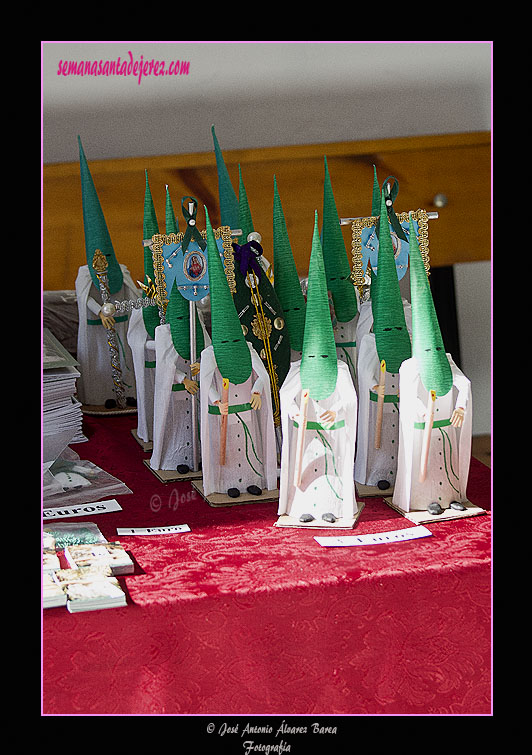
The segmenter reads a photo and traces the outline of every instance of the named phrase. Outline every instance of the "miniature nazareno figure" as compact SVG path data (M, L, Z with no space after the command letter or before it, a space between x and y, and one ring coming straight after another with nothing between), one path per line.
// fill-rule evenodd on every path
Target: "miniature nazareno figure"
M119 364L121 386L127 406L136 408L136 386L132 355L127 339L129 316L127 312L116 316L107 313L100 287L100 282L93 266L95 254L103 254L107 263L106 271L109 296L119 301L137 299L139 294L125 265L118 263L103 212L82 146L78 136L86 256L87 264L79 268L75 286L79 315L77 353L81 373L77 383L78 398L84 406L116 408L115 376L111 365L108 332L112 328L116 345L116 359Z
M209 284L211 308L211 332L212 344L204 349L201 355L200 386L200 406L203 484L203 493L206 498L213 493L220 493L236 499L244 492L258 496L265 490L275 490L277 485L277 456L269 378L262 361L251 345L245 339L229 287L206 208L206 219Z
M439 515L449 508L461 511L466 509L466 492L471 455L472 417L471 383L445 350L427 275L411 219L410 224L410 271L412 314L412 357L402 363L400 370L400 430L398 466L392 504L405 512L427 510L430 514Z
M295 526L318 526L322 523L349 526L353 526L358 507L354 490L353 468L356 434L357 398L350 371L346 363L337 358L334 334L330 316L323 260L317 225L316 213L308 280L305 328L301 361L293 363L281 390L283 444L281 458L280 492L278 514L287 516Z
M372 275L371 298L373 317L372 331L367 333L358 345L358 394L359 404L355 480L364 485L377 488L383 491L394 486L397 467L399 436L399 369L402 363L411 356L411 343L406 321L393 254L392 244L383 191L379 224L379 242L378 275Z

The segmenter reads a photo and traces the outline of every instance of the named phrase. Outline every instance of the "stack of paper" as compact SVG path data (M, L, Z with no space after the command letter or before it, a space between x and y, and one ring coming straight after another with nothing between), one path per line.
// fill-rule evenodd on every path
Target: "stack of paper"
M48 608L67 605L67 594L56 578L54 572L44 572L42 576L43 580L43 587L42 602L43 608Z
M104 565L110 567L113 576L127 574L134 572L134 564L123 546L119 543L105 542L107 543L73 545L66 547L64 553L66 559L69 565L73 568L78 568L86 566L93 566Z
M43 574L50 573L60 568L60 562L56 552L55 538L47 532L43 532L43 540L42 549L43 555L42 568Z
M75 366L77 362L47 329L43 329L43 365L42 407L43 463L48 465L54 462L69 443L81 442L87 440L82 432L82 418L81 403L75 398L76 388L76 379L81 375Z
M66 569L55 571L54 578L66 593L68 611L72 613L84 611L97 610L123 606L127 605L126 596L116 578L112 576L110 567L85 566L77 569Z

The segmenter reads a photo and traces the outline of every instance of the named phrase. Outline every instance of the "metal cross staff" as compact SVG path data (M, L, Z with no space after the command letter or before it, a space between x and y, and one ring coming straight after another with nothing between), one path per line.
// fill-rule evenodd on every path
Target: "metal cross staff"
M113 318L115 314L129 311L143 307L158 305L157 295L153 286L147 287L139 282L140 286L146 291L147 296L136 300L111 301L107 276L108 262L105 256L100 249L95 249L92 265L98 279L103 305L100 313L106 318ZM107 339L110 355L113 382L113 386L118 406L123 409L126 405L124 386L123 386L116 332L113 324L105 325L107 332Z
M113 384L113 388L115 393L118 406L123 409L126 405L125 396L116 335L113 323L109 326L105 325L107 332L107 339L110 355ZM100 249L96 249L93 258L92 266L98 279L100 291L103 303L102 314L106 317L112 317L114 313L114 306L110 300L110 296L107 272L108 266L108 262L104 255Z
M185 272L185 256L191 242L196 241L199 248L198 257L202 251L205 244L206 232L200 232L196 227L196 200L191 197L184 197L182 201L182 209L187 225L186 233L170 234L156 234L142 242L152 250L155 279L153 286L156 293L162 325L166 322L166 307L172 283L166 283L165 263L169 268L176 264L175 283L180 294L189 301L189 317L191 380L195 380L191 369L197 358L196 335L196 303L210 293L207 265L204 255L204 269L197 279L192 280ZM215 231L215 237L221 237L226 270L232 264L233 252L231 245L231 238L242 234L242 229L231 229L226 225ZM199 470L199 446L197 434L197 397L192 394L191 419L194 430L192 436L193 470ZM165 258L163 254L164 246L176 248Z
M369 216L340 218L340 225L352 225L352 270L351 277L355 286L357 286L361 295L365 288L367 291L366 269L363 269L362 234L363 229L376 226L378 222L378 217ZM430 270L428 232L428 221L439 218L438 212L428 212L422 209L410 212L398 213L397 218L400 223L408 221L410 215L418 224L419 234L418 238L421 255L428 275Z

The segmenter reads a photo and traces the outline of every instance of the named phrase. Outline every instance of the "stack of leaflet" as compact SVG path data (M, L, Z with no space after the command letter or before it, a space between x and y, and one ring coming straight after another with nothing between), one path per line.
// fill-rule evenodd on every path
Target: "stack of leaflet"
M43 588L42 591L42 608L50 608L64 606L67 604L67 594L57 580L55 576L55 572L43 572L42 577Z
M43 453L43 464L47 466L53 463L70 443L77 443L87 440L82 432L82 418L81 403L75 398L76 388L76 379L81 375L75 366L77 362L57 340L49 330L43 328L43 365L42 411Z
M60 568L60 561L57 555L55 543L55 538L50 534L46 532L43 532L43 537L42 552L43 558L42 567L43 573L50 573Z
M71 568L79 568L87 566L109 566L113 576L128 574L133 573L134 569L134 564L122 544L115 542L107 542L103 543L70 545L65 548L64 553L66 560Z
M43 528L42 608L65 606L70 613L126 606L127 602L126 595L116 576L134 573L134 563L125 549L119 542L107 542L97 525L91 522L79 523L69 523L61 522ZM64 568L58 555L58 551L63 551L63 559L70 568Z
M56 550L55 538L47 532L43 532L43 537L42 548L43 552L42 575L42 604L43 608L48 608L60 606L65 606L67 602L67 597L65 592L54 576L56 571L62 568Z
M100 566L86 566L76 569L64 569L54 572L54 579L61 586L67 597L66 609L72 613L126 606L127 604L126 596L117 579L113 576L109 566L104 565Z

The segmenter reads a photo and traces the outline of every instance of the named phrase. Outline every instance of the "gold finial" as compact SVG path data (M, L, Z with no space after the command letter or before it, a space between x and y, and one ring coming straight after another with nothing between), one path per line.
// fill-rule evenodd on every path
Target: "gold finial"
M147 274L147 283L145 284L140 281L136 281L140 287L145 293L146 297L156 299L158 295L157 294L157 289L155 284Z
M95 249L92 264L93 269L97 273L105 273L108 267L108 262L105 256L100 249Z

